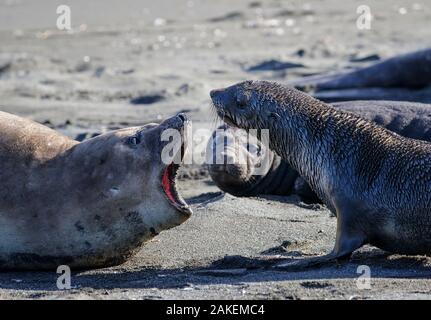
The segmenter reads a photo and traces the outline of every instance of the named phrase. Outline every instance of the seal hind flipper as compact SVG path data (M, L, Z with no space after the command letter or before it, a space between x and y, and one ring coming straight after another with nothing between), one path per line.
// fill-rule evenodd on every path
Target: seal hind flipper
M353 100L383 100L404 101L408 101L426 103L431 103L431 88L427 87L422 89L394 88L389 88L373 87L371 88L353 88L319 91L313 94L314 97L320 100L331 103L332 102L337 102Z
M378 62L369 66L351 71L338 74L307 77L292 82L292 85L301 90L311 88L317 91L346 89L351 88L369 88L373 87L388 88L407 88L416 89L425 87L431 84L431 48L426 49L399 55Z
M327 75L320 75L301 78L289 83L298 89L307 92L314 92L313 96L318 99L327 102L331 102L351 100L398 100L422 102L427 103L431 101L430 95L431 75L431 48L408 53L395 56L368 66L350 71Z

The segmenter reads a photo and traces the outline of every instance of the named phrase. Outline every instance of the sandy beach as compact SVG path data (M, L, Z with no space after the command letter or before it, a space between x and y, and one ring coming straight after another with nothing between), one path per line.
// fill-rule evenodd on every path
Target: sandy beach
M217 123L210 107L209 90L247 79L264 79L286 83L303 76L328 73L365 66L376 60L429 47L431 43L431 4L425 0L339 1L224 0L94 1L60 1L0 0L0 109L44 124L74 139L82 140L110 130L160 121L181 111L191 118L194 128L216 129ZM299 272L282 272L260 267L262 259L270 255L285 255L289 257L304 257L323 254L331 250L334 241L336 220L324 206L304 204L296 196L284 197L276 196L241 198L222 193L211 180L205 166L195 163L180 168L179 183L181 193L194 210L193 216L181 226L163 232L147 243L137 255L121 266L97 270L73 272L71 290L57 290L55 272L0 272L0 299L431 299L431 257L392 255L373 247L366 247L356 252L350 261ZM70 5L72 30L58 30L56 8L62 4ZM359 5L369 5L373 18L370 30L358 30L356 23ZM371 272L371 286L367 290L358 285L358 268L367 265ZM284 63L294 63L295 67L276 67Z

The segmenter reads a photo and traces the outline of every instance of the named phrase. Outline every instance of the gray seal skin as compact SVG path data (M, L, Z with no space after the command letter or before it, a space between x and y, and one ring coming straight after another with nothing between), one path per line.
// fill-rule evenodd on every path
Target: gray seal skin
M183 133L189 122L183 113L168 119L159 125L153 124L122 129L104 134L80 143L68 138L45 126L4 112L0 112L0 161L2 167L0 177L0 270L21 270L54 269L61 265L67 265L73 269L83 269L112 266L122 263L137 251L144 242L152 238L161 231L179 225L188 219L192 211L177 192L175 186L175 175L179 165L175 163L165 164L161 158L161 152L167 143L161 141L160 134L165 129L176 129Z
M242 131L234 127L230 127L225 124L218 128L223 130L223 135L228 137L222 140L222 136L215 139L215 133L208 143L209 154L216 152L218 142L223 146L221 153L227 159L217 165L215 161L209 162L208 169L212 179L220 189L236 196L253 196L266 194L275 195L286 195L297 194L306 202L316 203L321 202L317 196L310 187L288 163L275 153L257 141L257 145L251 146L252 142L247 140L247 135ZM351 112L388 129L405 137L427 141L431 141L431 105L418 103L395 101L348 101L331 104L335 109ZM240 163L232 161L228 164L227 157L234 158L235 152L242 152L244 158L252 159L246 163ZM269 163L263 171L256 175L254 167L264 162L265 155ZM231 146L235 142L244 146L237 150ZM257 149L261 150L259 155L250 151Z
M293 188L295 181L299 177L297 172L294 170L279 156L263 145L258 141L255 143L250 142L245 132L224 124L217 129L213 134L207 145L207 154L209 157L207 160L207 168L212 179L221 190L236 196L253 196L261 194L284 195L288 195L294 192ZM248 161L239 162L239 152ZM255 167L262 164L264 168L259 168L261 174L257 174ZM259 149L259 154L251 151ZM217 154L220 160L217 162ZM263 161L266 157L267 162ZM221 146L222 150L218 150Z
M399 100L431 103L431 48L413 52L400 55L375 63L370 66L347 72L341 74L312 76L293 81L291 85L297 88L308 92L313 90L313 96L323 101L330 102L352 100Z
M287 270L295 270L331 261L335 259L349 257L353 251L365 244L370 244L390 252L404 254L431 254L431 144L423 141L406 138L351 113L338 110L300 91L275 83L263 81L246 81L224 89L211 91L212 100L219 116L231 125L244 129L270 129L269 147L296 169L328 207L337 217L337 229L334 250L325 256L302 259L292 262L283 262L276 267Z

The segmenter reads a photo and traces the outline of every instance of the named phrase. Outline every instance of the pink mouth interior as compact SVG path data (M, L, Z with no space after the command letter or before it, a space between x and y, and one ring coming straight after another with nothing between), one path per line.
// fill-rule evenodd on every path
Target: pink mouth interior
M174 169L172 164L165 169L162 179L162 185L165 192L168 197L172 202L176 204L181 205L177 200L173 191L172 184L170 177L170 175L172 171L172 169Z
M178 192L176 186L176 175L179 168L179 164L171 163L164 170L161 178L161 182L162 188L166 196L168 201L178 210L189 215L192 213L191 209ZM184 145L181 149L182 154L184 154Z

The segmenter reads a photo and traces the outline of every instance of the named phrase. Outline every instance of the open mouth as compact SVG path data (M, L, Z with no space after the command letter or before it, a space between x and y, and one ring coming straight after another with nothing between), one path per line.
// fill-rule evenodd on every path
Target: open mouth
M235 122L233 120L226 111L225 111L215 103L213 103L213 107L214 107L218 116L222 121L231 126L236 126Z
M225 115L221 118L223 121L224 122L228 125L235 127L236 125L236 124L228 115L224 114Z
M189 216L193 213L190 207L185 201L179 193L176 187L176 178L178 170L181 165L174 163L170 163L164 170L162 176L162 186L163 190L166 195L168 200L177 210L186 215ZM181 154L181 161L183 157L185 150L185 144L183 143L180 150Z

